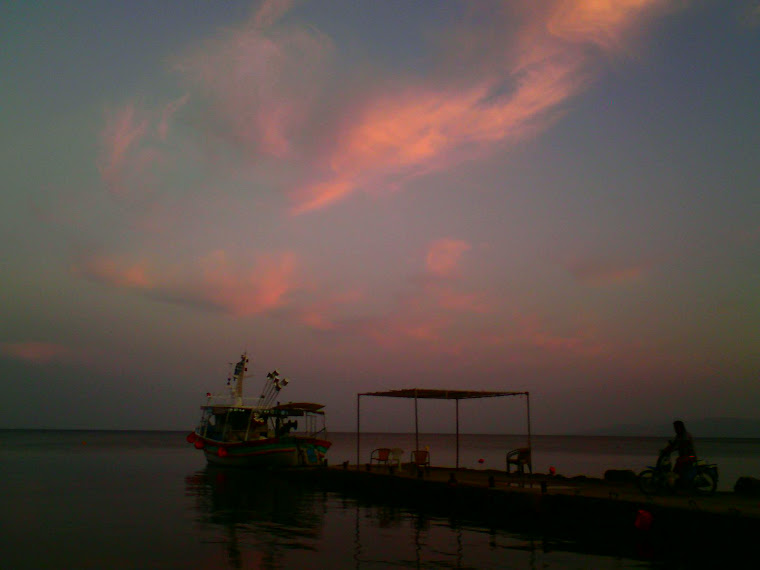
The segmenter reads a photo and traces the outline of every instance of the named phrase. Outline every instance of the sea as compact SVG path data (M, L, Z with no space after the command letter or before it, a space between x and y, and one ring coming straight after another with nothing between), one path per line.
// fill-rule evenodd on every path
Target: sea
M106 431L0 430L0 488L4 489L0 520L0 568L6 569L308 569L457 568L594 569L695 567L687 553L694 545L676 544L665 554L642 549L634 536L578 542L514 523L507 529L486 526L471 520L453 520L403 506L377 503L310 485L307 478L291 479L237 469L208 468L201 453L185 442L186 432L158 431ZM330 464L353 463L366 463L374 447L428 448L433 465L478 469L504 469L506 451L526 444L525 436L461 434L458 448L453 434L411 434L361 433L358 449L356 433L331 433L333 445L328 455ZM534 470L569 476L602 477L608 469L640 471L653 463L666 438L551 436L532 436ZM697 439L698 454L720 466L720 491L730 491L740 476L760 477L760 439Z

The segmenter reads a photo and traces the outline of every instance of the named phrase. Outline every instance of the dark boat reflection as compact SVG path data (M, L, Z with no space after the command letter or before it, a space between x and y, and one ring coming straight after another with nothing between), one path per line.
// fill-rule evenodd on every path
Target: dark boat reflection
M314 550L320 538L323 518L322 500L316 500L314 487L301 478L289 478L285 472L271 471L254 471L209 465L205 468L185 478L186 495L195 497L196 522L206 527L205 534L226 547L228 566L232 568L255 567L280 567L286 552L294 550ZM214 530L224 531L215 536Z

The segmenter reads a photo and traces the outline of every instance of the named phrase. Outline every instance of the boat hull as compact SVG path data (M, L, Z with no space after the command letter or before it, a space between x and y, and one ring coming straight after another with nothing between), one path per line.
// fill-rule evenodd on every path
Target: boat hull
M326 454L332 442L310 437L291 436L293 437L272 438L233 443L216 441L199 437L206 460L210 464L225 466L272 468L319 466L326 464Z

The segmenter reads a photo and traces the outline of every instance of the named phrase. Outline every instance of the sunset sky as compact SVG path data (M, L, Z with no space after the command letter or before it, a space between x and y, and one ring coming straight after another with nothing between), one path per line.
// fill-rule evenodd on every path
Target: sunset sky
M0 231L2 262L0 338L0 428L193 429L204 394L223 390L228 366L246 348L252 356L251 396L274 367L292 380L282 399L324 403L331 430L354 430L357 392L416 387L530 391L534 432L572 435L626 422L668 425L673 418L760 416L760 2L719 0L329 1L80 2L0 3ZM462 431L512 432L523 428L522 402L463 403ZM406 431L414 426L410 402L366 403L367 429ZM453 404L425 402L420 430L453 430Z

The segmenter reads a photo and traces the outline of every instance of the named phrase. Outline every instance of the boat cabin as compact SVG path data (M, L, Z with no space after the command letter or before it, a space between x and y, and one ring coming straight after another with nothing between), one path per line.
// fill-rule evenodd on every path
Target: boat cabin
M289 403L267 408L253 406L223 406L210 404L201 406L202 416L196 433L206 439L230 443L282 437L296 434L314 437L326 431L323 405L312 403Z

